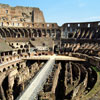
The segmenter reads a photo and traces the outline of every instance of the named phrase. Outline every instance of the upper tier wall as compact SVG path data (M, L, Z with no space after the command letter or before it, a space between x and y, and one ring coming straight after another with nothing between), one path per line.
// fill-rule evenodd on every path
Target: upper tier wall
M95 27L100 27L100 21L95 21L97 22L85 22L73 23L66 23L62 25L62 28L67 28L65 27L69 28L67 27L71 28L69 27L74 28L82 28L80 27L84 28L82 27L86 28Z
M10 22L8 21L17 22L28 22L41 23L45 23L45 19L44 18L43 13L39 8L25 7L19 6L15 7L11 7L8 5L0 4L0 21L6 21Z
M21 28L25 27L32 28L42 29L47 28L47 29L54 28L59 28L58 24L56 23L34 23L22 22L24 23L18 22L9 22L3 21L5 22L0 22L0 27L21 27L19 28L23 27Z

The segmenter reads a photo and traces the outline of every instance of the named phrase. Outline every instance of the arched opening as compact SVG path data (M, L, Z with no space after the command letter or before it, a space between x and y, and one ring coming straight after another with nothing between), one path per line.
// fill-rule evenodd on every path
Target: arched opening
M30 57L30 53L28 53L29 58Z
M28 29L29 35L30 38L32 35L31 31L32 30Z
M68 38L72 38L73 37L73 33L68 33Z
M57 29L59 30L56 30L56 39L60 39L61 35L61 30Z
M32 37L34 37L35 29L32 29Z
M48 32L50 38L51 34L51 33L49 29L47 29L47 34Z
M13 28L8 28L9 32L11 33L12 37L16 37L17 35Z
M24 45L24 48L28 48L28 45Z
M5 31L4 33L0 27L0 35L1 33L2 37L6 37Z
M40 30L38 30L38 36L41 37L42 35Z
M18 63L16 65L18 71L20 68L20 64Z
M10 57L10 60L12 60L12 57Z
M37 37L37 33L35 29L34 33L34 37Z
M7 99L7 95L8 85L8 75L3 81L2 85L4 93L5 98Z
M46 30L44 28L42 31L42 36L46 37Z
M14 69L14 64L12 66Z
M14 81L13 92L14 100L19 96L20 92L20 84L18 87L18 79L17 77Z
M23 28L25 35L25 37L28 37L28 34L26 30L24 29Z
M27 54L29 51L29 49L26 49Z
M8 62L9 61L7 57L6 61Z
M43 54L40 53L37 55L41 56Z
M25 49L24 50L23 48L22 53L25 53Z
M18 36L19 39L21 37L19 33Z
M23 48L23 45L21 45L20 48Z
M6 68L4 68L3 71L4 73L6 70Z
M56 44L54 47L54 53L57 54L59 52L58 47Z
M21 36L24 37L24 32L20 29L17 30L21 33Z
M16 63L16 66L19 67L19 63Z
M11 37L11 34L7 28L3 28L3 30L6 34L6 37Z
M6 35L6 37L11 37L9 32L7 31L5 31Z
M21 50L18 50L18 54L21 54Z
M1 56L4 56L4 53L2 51Z
M8 66L8 69L10 69L10 66Z

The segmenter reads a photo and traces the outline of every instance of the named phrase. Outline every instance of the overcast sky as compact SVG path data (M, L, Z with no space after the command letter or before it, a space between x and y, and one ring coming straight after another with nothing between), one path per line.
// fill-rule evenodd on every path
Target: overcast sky
M23 6L34 7L38 7L43 11L46 22L56 22L60 25L64 24L62 23L73 22L78 22L93 21L100 21L100 0L0 0L0 3L7 4L9 4L11 6Z

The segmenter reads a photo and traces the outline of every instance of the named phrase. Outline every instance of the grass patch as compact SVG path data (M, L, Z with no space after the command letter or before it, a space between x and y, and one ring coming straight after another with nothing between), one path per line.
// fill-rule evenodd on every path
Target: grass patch
M91 66L93 69L97 74L97 82L96 83L90 92L85 95L82 99L83 100L88 100L93 97L94 97L95 94L99 91L100 91L100 72L97 67Z
M91 66L93 69L94 70L100 74L100 72L98 68L93 66Z

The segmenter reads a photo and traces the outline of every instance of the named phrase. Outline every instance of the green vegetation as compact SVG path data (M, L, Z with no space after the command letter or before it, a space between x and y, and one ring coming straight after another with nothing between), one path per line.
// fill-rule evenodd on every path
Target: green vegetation
M99 91L100 91L100 72L97 67L90 66L96 71L97 75L97 81L92 90L83 97L82 100L89 100L92 96L93 98L95 94Z
M100 74L100 72L97 67L92 66L93 69Z

